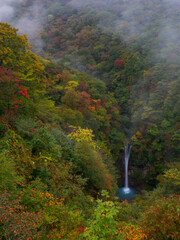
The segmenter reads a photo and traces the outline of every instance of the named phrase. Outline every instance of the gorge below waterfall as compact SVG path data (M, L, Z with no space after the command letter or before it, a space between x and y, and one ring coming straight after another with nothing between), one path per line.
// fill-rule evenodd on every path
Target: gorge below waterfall
M125 145L124 154L124 160L125 176L125 184L123 188L119 188L117 196L124 200L126 199L130 199L134 198L135 194L135 193L134 189L133 189L129 187L128 176L128 167L130 155L131 150L132 146L127 142Z

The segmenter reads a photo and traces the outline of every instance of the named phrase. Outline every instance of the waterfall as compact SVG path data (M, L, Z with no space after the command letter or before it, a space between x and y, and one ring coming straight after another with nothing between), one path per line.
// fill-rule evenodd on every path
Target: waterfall
M129 187L128 180L128 166L130 155L130 153L132 146L127 142L125 145L124 157L125 173L125 186L123 188L119 188L117 195L119 197L123 200L128 199L133 199L135 196L135 190Z
M132 146L127 143L125 146L124 158L125 162L125 188L128 192L129 187L128 182L128 166L130 155L130 153Z

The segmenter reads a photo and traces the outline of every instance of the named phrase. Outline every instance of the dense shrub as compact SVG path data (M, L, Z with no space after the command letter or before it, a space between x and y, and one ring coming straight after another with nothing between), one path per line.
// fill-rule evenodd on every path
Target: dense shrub
M148 239L152 239L154 240L158 239L160 240L167 239L171 239L178 240L180 237L180 221L179 217L180 203L180 196L176 196L172 195L167 198L162 198L158 200L155 201L152 206L148 207L147 207L139 221L141 225L148 237Z

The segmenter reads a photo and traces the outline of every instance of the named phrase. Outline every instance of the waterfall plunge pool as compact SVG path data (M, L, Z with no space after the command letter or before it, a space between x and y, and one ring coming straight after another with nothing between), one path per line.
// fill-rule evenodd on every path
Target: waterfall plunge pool
M123 200L127 200L134 199L135 197L135 190L131 188L127 187L122 187L124 188L119 188L117 193L117 197L118 197Z

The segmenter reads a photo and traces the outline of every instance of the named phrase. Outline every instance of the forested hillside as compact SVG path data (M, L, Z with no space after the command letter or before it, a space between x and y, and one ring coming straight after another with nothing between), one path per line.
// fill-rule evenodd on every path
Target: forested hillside
M84 1L78 0L26 0L22 1L10 0L0 6L0 158L0 240L14 239L69 239L100 239L104 240L147 239L180 239L179 216L180 203L179 199L180 183L179 165L180 115L180 18L180 2L176 0L169 2L165 0L114 0L98 1L90 0ZM130 185L135 188L137 194L134 200L128 202L116 197L118 188L124 186L124 146L127 141L132 145L129 172Z

